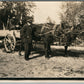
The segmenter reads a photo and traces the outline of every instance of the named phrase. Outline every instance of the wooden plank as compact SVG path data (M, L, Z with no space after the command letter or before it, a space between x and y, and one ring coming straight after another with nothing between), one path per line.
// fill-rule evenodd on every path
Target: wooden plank
M11 31L7 30L0 30L0 37L4 37L8 34L14 35L13 34L14 31L16 38L20 38L20 31L16 30L9 30Z

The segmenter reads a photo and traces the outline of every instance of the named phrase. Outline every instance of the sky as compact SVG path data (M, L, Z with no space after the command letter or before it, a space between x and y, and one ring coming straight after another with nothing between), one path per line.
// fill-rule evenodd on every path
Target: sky
M60 16L59 15L61 11L62 13L62 7L61 9L62 4L61 0L60 2L56 1L52 1L48 2L50 1L43 1L45 2L41 1L37 2L39 1L33 3L37 4L36 5L36 9L34 11L34 23L45 23L47 20L48 16L52 19L50 20L57 22L55 23L60 23Z

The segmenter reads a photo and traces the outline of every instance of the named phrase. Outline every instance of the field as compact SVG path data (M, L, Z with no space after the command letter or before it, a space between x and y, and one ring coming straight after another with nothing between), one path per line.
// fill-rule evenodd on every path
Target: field
M46 59L45 56L44 52L43 47L41 44L39 49L39 45L37 45L37 48L36 48L32 51L30 56L30 60L26 61L24 58L24 56L20 56L18 54L18 50L14 50L16 51L12 53L8 53L4 52L3 46L1 49L0 47L0 78L11 78L9 77L14 78L32 78L30 77L35 78L37 77L42 78L54 78L52 77L57 78L63 77L74 78L72 77L80 78L84 77L84 47L69 47L68 51L68 55L66 58L64 55L64 47L62 46L51 46L52 48L52 55L53 55L50 59ZM21 53L24 55L24 51Z

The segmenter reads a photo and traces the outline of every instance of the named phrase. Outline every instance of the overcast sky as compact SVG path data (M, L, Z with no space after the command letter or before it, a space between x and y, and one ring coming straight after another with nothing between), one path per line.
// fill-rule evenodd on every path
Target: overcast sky
M61 2L55 1L56 2L52 1L49 2L49 1L46 2L45 0L44 2L42 1L37 2L39 1L33 3L37 4L35 5L37 6L34 12L34 17L35 23L45 23L47 18L48 18L48 16L57 23L60 23L60 18L59 13L62 12L61 5L62 7L62 2L60 1Z

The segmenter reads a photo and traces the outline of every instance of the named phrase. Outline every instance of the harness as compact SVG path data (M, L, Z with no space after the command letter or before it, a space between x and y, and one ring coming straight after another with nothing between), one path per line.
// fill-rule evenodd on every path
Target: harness
M41 29L41 30L40 34L37 35L42 36L49 34L53 34L52 35L54 34L54 30L56 26L55 24L53 28L49 25L47 24L48 25L44 24Z

